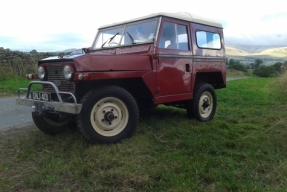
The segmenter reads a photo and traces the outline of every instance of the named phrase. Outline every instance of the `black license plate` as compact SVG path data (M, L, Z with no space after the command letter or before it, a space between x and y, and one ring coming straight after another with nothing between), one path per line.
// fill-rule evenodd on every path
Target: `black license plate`
M51 101L51 95L50 93L36 92L31 92L31 98L34 100L49 101Z

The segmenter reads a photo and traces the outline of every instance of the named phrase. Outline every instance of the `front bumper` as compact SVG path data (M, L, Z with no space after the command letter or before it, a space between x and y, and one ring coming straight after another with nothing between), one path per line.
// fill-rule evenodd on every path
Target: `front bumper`
M77 103L76 97L71 93L69 92L63 92L59 91L57 87L53 82L43 81L33 81L29 84L28 88L20 88L18 91L18 96L16 99L16 104L19 105L29 106L32 107L32 111L41 114L45 112L60 112L72 114L79 114L81 111L82 105ZM54 89L59 101L49 101L51 102L44 101L34 100L30 98L31 86L34 84L46 84L51 85ZM63 102L61 95L62 94L70 95L73 99L75 103L71 103ZM20 92L22 91L27 91L26 97L22 98L20 96Z

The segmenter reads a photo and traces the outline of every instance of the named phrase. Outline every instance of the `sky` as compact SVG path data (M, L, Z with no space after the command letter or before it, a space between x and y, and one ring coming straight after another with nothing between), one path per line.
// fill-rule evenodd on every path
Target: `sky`
M80 0L76 1L56 0L43 1L35 0L2 0L0 5L0 47L28 51L35 49L38 51L59 51L71 48L75 48L90 47L97 33L97 29L102 25L123 21L157 12L187 12L220 21L223 25L224 31L225 44L230 45L236 44L247 45L262 45L287 46L287 7L283 0L274 0L270 1L264 0L236 0L231 1L215 0L167 0L163 1L159 0L146 0L142 1L128 0L110 0L106 1L100 0Z

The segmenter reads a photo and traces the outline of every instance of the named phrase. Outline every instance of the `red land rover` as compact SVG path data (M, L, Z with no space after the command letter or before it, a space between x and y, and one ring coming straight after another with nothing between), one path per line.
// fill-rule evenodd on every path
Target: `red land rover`
M214 89L226 88L226 75L225 50L222 25L217 22L197 17L187 13L158 13L143 17L100 27L92 46L88 49L84 49L84 54L68 56L60 58L48 58L38 62L38 74L28 74L27 79L38 79L42 81L32 81L27 88L19 88L16 104L32 107L32 117L37 127L46 134L54 135L66 129L76 123L85 138L92 143L113 143L132 135L137 125L139 117L139 109L151 107L160 104L169 105L186 109L188 117L192 117L204 122L212 120L215 114L217 102ZM42 92L30 92L33 84L42 84ZM20 91L28 91L25 98L20 98Z

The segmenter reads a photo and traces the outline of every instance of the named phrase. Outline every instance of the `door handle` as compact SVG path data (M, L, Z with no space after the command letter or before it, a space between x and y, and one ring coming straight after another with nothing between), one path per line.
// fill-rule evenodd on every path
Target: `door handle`
M190 65L188 64L186 64L185 67L186 72L190 72Z

